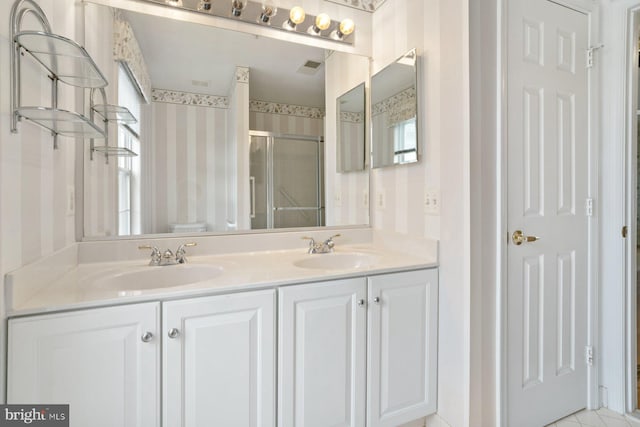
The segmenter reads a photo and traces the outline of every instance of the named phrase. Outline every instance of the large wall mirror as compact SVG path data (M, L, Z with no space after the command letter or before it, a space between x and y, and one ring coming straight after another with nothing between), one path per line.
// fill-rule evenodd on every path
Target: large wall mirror
M326 130L326 122L336 120L333 104L344 89L330 80L329 75L342 76L352 71L331 69L355 62L369 65L369 58L281 40L97 4L87 3L85 9L85 45L109 80L107 95L110 103L127 107L139 119L137 124L110 124L110 145L124 147L136 153L135 157L106 157L84 151L84 234L89 238L186 232L220 233L281 228L368 225L368 214L341 212L338 218L325 202L340 177L335 171L336 134ZM345 188L343 194L360 194L368 189L368 178L364 187L353 191ZM367 73L357 76L357 82L369 79Z
M364 170L365 166L366 142L366 110L365 83L363 82L337 98L337 135L338 151L337 171L343 173Z
M374 75L371 82L372 164L374 168L417 162L418 158L417 85L417 57L416 50L412 49L396 61Z

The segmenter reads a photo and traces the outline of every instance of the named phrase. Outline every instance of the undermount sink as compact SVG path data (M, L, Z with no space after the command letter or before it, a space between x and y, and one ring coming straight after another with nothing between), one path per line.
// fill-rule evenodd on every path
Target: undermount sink
M219 266L203 264L181 264L177 265L158 267L147 266L121 270L101 277L92 282L91 287L95 289L123 292L136 291L183 286L215 278L223 273L223 268Z
M378 257L374 255L363 253L330 253L326 254L312 254L303 259L299 259L293 263L296 267L311 269L322 269L327 270L342 269L365 268L372 266L378 261Z

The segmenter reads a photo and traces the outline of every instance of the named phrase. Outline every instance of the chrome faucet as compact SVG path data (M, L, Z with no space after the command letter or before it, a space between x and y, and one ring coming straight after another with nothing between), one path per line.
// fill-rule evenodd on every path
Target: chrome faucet
M197 246L197 243L193 242L189 243L181 244L176 251L175 258L177 263L182 264L186 263L187 261L186 256L186 252L185 248L188 247L192 247Z
M333 238L342 236L339 233L330 237L323 242L316 242L313 238L309 237L302 237L302 239L309 240L309 245L308 254L324 254L333 252L335 244Z
M139 246L139 249L151 249L151 259L149 263L150 266L166 266L187 263L185 247L192 247L198 245L195 243L186 243L180 245L176 251L175 256L171 250L167 249L162 254L157 247L148 245Z
M147 249L151 250L151 259L149 263L149 266L159 266L161 262L162 255L157 247L148 245L142 245L137 248L141 250Z

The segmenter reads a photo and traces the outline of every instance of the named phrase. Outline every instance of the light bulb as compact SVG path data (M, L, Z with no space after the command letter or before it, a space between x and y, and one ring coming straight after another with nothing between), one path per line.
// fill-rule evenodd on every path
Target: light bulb
M166 3L171 6L178 7L182 7L183 5L183 4L182 0L166 0Z
M304 9L302 7L296 6L291 9L289 14L289 18L283 24L283 28L291 31L295 30L296 26L304 21L306 17Z
M276 7L271 4L263 4L262 7L262 11L259 18L259 22L265 23L265 24L269 22L271 18L277 14L277 7Z
M232 15L236 17L238 17L241 15L242 11L246 5L245 1L243 0L232 0Z
M293 7L290 11L289 18L292 23L296 25L300 24L305 21L306 15L304 10L302 7L296 6L297 7Z
M328 14L322 13L316 17L315 21L315 25L318 29L322 31L327 29L330 27L331 23L331 19Z
M347 36L353 33L355 29L355 25L353 20L347 18L342 21L339 26L339 32L343 34L343 36Z
M212 7L211 0L201 0L198 5L197 10L200 11L210 11Z

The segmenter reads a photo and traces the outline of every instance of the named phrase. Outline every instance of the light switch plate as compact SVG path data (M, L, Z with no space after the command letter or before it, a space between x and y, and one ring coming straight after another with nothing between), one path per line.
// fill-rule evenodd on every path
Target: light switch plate
M340 189L335 189L334 192L334 207L342 207L342 194Z
M75 213L75 189L73 185L69 185L67 186L66 207L66 215L69 216L73 216Z
M363 189L363 200L362 198L364 208L368 208L369 206L369 192L366 188L364 191Z
M376 209L380 210L384 210L386 207L386 197L384 189L380 189L376 191L376 196L375 203Z
M430 215L436 215L434 216L440 215L440 194L439 190L435 189L426 189L424 197L424 213Z

